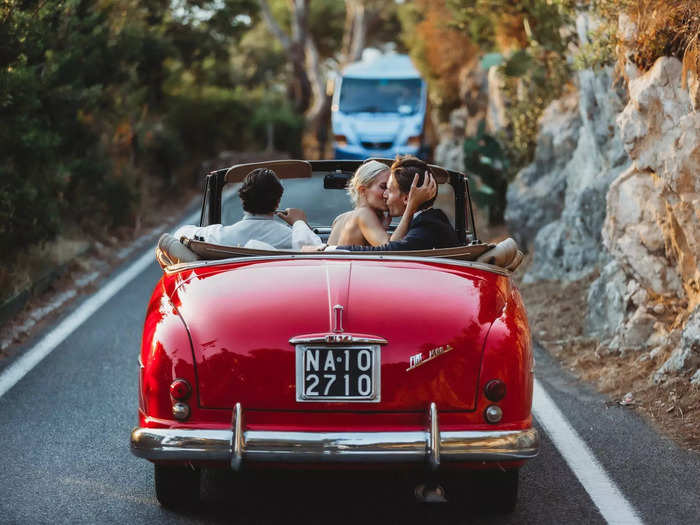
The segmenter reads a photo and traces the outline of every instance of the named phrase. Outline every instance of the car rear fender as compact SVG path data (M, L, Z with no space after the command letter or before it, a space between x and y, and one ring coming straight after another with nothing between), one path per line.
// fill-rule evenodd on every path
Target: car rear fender
M161 281L154 291L149 304L144 324L141 352L139 362L140 366L139 383L139 406L142 418L173 420L172 409L174 401L170 395L169 387L175 379L186 379L192 390L190 396L184 402L194 407L197 403L197 385L191 341L186 326L179 313L167 296L165 283Z
M502 315L508 291L508 276L448 262L422 261L363 260L349 257L349 260L320 260L270 261L186 270L172 277L175 287L171 299L187 324L194 351L200 408L231 408L239 401L248 409L275 410L297 410L410 411L423 412L430 401L436 402L441 410L475 410L484 341L492 322ZM338 310L343 314L336 327L345 334L368 334L386 341L381 350L381 399L372 403L300 403L297 399L295 368L295 341L309 334L333 333Z
M499 405L503 412L502 423L511 423L530 419L531 412L534 372L534 359L531 346L531 336L524 306L518 290L514 287L509 287L509 293L506 305L500 317L494 321L487 336L479 378L477 411L483 413L487 406L494 404ZM503 381L506 385L506 395L500 402L489 401L484 394L485 385L494 378Z

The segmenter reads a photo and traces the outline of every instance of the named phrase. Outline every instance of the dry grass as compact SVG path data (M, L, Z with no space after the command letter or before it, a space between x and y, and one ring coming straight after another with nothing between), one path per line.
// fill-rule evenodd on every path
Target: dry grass
M616 26L619 15L626 14L637 27L637 32L632 41L625 42L623 46L615 46L621 42L614 40L610 43L617 49L618 70L624 71L624 61L628 58L644 71L649 70L660 56L674 56L683 61L683 84L685 88L688 73L695 75L700 75L700 0L594 0L593 4L595 11L611 24ZM626 55L631 50L631 55Z
M651 377L670 355L670 348L652 357L647 353L628 352L622 355L609 353L605 347L592 340L553 344L550 342L544 345L547 349L580 378L596 386L598 390L611 398L610 404L619 402L627 393L632 393L632 403L627 406L640 412L660 430L668 435L682 446L691 450L700 451L700 389L691 385L688 376L672 377L659 384L654 384Z
M684 76L684 86L688 71L697 75L700 70L698 61L700 57L698 37L700 30L700 0L637 0L624 10L639 28L634 42L632 59L638 67L644 70L649 69L660 56L675 56L683 60Z
M90 243L83 238L69 233L41 245L31 247L25 251L17 254L12 263L0 267L0 304L7 300L37 281L54 269L64 264L87 250Z

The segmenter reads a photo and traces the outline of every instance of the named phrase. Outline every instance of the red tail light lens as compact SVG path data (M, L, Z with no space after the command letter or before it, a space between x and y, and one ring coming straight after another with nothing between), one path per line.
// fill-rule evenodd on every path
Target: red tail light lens
M170 393L173 398L181 401L186 399L190 396L191 392L191 388L189 383L183 379L176 379L170 386Z
M408 145L418 147L421 145L422 140L421 136L410 136L407 141Z
M336 135L335 134L334 139L337 144L337 145L342 147L347 145L347 137L344 135Z
M504 382L500 380L496 379L488 382L484 387L484 391L486 398L493 402L497 402L501 400L505 397L506 391L506 386Z

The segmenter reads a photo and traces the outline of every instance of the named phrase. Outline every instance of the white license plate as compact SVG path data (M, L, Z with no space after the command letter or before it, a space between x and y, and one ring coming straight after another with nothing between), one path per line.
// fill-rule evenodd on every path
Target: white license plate
M380 402L380 345L350 346L319 346L296 345L296 401L355 401Z

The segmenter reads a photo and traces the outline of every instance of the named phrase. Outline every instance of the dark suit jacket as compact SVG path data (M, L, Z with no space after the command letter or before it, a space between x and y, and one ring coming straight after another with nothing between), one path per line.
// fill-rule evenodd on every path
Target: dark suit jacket
M398 241L391 241L381 246L337 246L338 250L361 251L398 251L453 247L458 245L457 235L443 211L431 208L424 211L412 220L407 233L403 239Z

